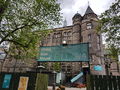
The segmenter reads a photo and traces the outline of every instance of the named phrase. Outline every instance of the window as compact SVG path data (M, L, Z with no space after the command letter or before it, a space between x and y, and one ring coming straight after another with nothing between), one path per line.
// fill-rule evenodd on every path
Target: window
M64 32L64 36L67 36L67 32Z
M97 38L97 42L100 43L100 35L98 35Z
M87 24L87 29L92 29L92 23L90 22L88 23Z
M61 33L54 33L52 42L55 43L60 43L61 39Z
M68 36L72 36L70 35L72 34L70 30L68 33Z
M98 50L100 50L100 44L99 43L97 44Z
M70 30L68 33L68 35L67 39L70 41L72 33L71 32Z
M56 34L54 34L53 37L52 42L55 43L56 43Z
M60 38L61 36L61 34L59 33L54 33L53 38Z
M100 49L100 35L98 35L97 38L97 47L99 51Z
M64 32L63 35L66 36L71 36L72 32L71 34L71 31L67 31L69 32Z
M88 40L91 40L91 34L88 34Z
M42 42L43 45L47 45L48 41L47 39L44 39Z
M68 39L68 34L69 33L65 32L63 34L63 41L67 41Z
M63 36L62 39L63 41L67 41L67 43L71 43L72 33L71 31L65 31L67 32L63 32Z

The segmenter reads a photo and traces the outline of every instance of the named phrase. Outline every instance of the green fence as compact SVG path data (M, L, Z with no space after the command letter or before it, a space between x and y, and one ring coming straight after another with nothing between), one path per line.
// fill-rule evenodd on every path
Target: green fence
M27 84L27 89L25 90L35 90L36 85L38 88L37 90L47 90L43 88L47 88L48 80L47 75L43 74L42 75L41 77L40 74L38 73L39 74L35 73L0 73L0 90L18 90L20 79L21 77L25 77L29 78ZM5 86L5 84L7 84L5 80L5 75L11 75L12 76L10 80L9 87L8 88L4 88L3 85ZM37 80L38 77L40 77L44 78L44 80L41 79L39 82ZM43 83L41 84L43 85L38 86L38 83Z
M37 74L36 85L35 90L49 90L47 89L48 83L48 75L41 74Z
M120 90L120 76L114 76L100 75L88 75L87 78L87 90Z

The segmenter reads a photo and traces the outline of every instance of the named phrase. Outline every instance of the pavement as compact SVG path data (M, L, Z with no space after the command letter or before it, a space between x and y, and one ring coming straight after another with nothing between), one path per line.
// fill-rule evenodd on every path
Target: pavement
M74 88L70 87L72 88L66 87L65 90L86 90L86 88ZM48 86L48 90L52 90L52 86ZM56 89L58 88L57 86Z
M86 88L65 88L65 90L86 90Z

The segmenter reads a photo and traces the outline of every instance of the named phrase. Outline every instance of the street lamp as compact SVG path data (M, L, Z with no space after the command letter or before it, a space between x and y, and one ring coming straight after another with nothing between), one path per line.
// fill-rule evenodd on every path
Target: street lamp
M67 45L67 41L63 40L65 41L62 41L62 45L64 46Z
M36 67L38 68L40 73L43 71L41 70L46 68L45 67L41 65Z
M53 89L54 90L55 90L56 82L56 73L58 72L54 71L53 70L54 78Z

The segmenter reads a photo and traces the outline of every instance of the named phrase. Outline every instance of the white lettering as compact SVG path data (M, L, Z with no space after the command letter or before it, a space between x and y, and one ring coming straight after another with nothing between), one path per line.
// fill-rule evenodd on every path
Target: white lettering
M41 51L51 51L51 48L42 48Z
M48 57L40 57L41 60L50 60L52 58Z
M42 53L39 55L43 56L47 56L49 54L47 53Z

